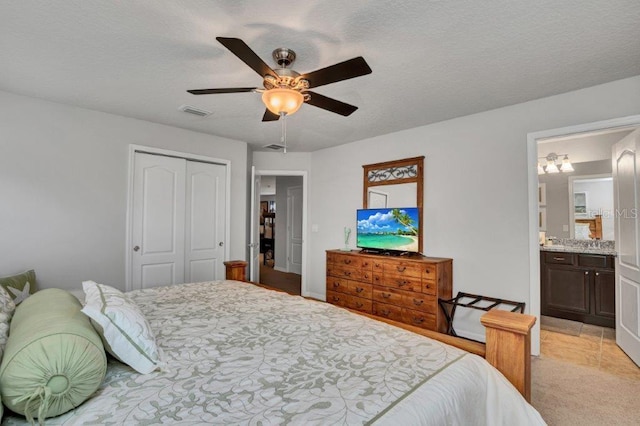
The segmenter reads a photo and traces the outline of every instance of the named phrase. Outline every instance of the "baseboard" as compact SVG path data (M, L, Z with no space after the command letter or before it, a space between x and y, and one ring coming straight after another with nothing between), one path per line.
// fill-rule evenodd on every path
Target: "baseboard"
M302 295L302 296L311 298L316 299L322 301L326 301L326 296L323 294L321 294L313 292L307 292L307 293Z

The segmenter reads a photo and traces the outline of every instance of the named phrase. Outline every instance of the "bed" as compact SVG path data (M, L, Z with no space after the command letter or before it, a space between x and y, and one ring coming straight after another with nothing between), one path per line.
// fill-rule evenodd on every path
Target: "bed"
M160 371L142 375L114 359L109 358L106 378L95 394L74 410L45 422L51 425L109 424L350 424L544 424L543 420L506 378L480 357L451 346L325 303L270 290L245 282L227 280L213 282L185 284L134 291L128 294L145 315L164 354L164 365ZM7 414L2 424L25 424L24 417Z

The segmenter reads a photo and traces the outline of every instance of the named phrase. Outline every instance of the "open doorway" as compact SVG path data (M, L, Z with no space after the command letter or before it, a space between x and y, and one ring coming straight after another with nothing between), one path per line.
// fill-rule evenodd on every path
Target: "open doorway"
M616 243L613 231L613 219L616 209L613 198L612 169L616 162L612 160L612 148L640 126L640 116L529 134L529 183L530 201L531 313L537 316L542 326L532 343L532 352L602 369L613 368L620 372L623 361L627 363L631 374L637 374L637 367L616 345L615 331L619 300L616 281ZM554 169L554 163L560 168L567 157L572 165L563 171ZM580 345L580 336L584 337L585 345ZM565 337L554 337L556 333L563 333Z
M305 279L306 263L305 231L306 227L306 172L255 170L254 187L254 206L252 210L252 222L256 231L251 245L256 249L251 264L251 276L253 281L258 281L265 285L297 295L306 295L306 283Z

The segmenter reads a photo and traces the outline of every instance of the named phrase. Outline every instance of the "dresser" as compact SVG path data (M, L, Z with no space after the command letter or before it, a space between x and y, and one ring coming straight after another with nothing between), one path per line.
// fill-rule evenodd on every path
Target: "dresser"
M427 329L446 333L447 326L444 315L438 305L438 297L449 300L452 296L452 259L427 257L419 255L393 256L366 254L356 251L327 250L326 267L327 302L337 305Z

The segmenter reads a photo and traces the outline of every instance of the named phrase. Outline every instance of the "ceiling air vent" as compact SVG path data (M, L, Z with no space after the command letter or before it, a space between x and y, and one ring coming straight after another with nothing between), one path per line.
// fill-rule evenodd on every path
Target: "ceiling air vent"
M264 148L267 148L273 150L280 150L285 148L284 145L275 144L272 144L264 146Z
M205 117L211 115L212 113L213 112L197 108L193 106L187 105L183 105L178 108L181 111L201 117Z

